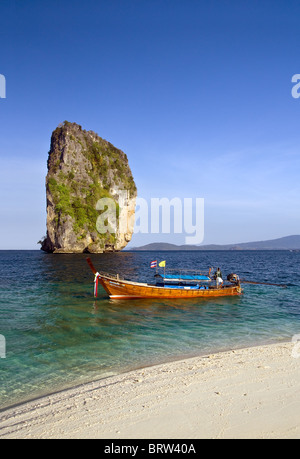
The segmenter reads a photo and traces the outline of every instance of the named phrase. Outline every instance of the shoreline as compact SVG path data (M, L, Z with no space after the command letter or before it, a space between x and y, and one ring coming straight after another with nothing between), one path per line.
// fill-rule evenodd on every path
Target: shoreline
M0 438L102 438L106 439L203 438L300 438L299 414L300 360L291 356L295 344L290 342L279 343L263 345L225 351L183 359L137 369L84 384L7 408L0 411Z
M254 347L258 347L276 344L290 343L290 340L283 339L279 341L263 341L258 344L249 344L245 346L233 348L231 347L224 347L223 349L217 348L212 348L204 353L192 353L169 357L169 359L149 362L144 365L141 364L136 366L126 368L118 372L110 371L105 372L103 376L100 375L94 379L88 380L84 382L79 382L69 386L69 385L55 388L51 391L34 395L32 397L24 398L9 405L0 407L0 420L3 412L17 408L22 405L32 403L38 400L68 391L72 391L87 385L95 383L114 377L122 376L122 375L149 368L196 358L204 358L209 355L221 354L227 352L236 351L244 349L250 349Z

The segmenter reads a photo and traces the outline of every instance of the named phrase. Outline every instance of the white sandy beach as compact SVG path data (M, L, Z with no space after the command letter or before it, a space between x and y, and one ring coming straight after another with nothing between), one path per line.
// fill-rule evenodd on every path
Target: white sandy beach
M164 439L239 438L300 438L300 358L292 357L293 343L281 343L219 353L178 361L146 368L100 380L23 404L0 413L0 438L31 438L35 439L42 438Z

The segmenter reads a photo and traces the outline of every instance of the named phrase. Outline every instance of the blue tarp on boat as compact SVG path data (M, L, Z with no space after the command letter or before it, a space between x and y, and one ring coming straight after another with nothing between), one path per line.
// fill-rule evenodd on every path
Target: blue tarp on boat
M204 280L208 281L211 280L208 276L204 275L173 275L165 274L164 277L165 279L172 280L193 280L197 281L200 280Z

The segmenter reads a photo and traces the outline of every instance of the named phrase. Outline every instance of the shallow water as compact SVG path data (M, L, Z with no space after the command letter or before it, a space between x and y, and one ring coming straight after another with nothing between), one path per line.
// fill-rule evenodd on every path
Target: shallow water
M291 340L293 335L300 333L300 253L283 251L141 252L127 252L93 255L92 260L98 270L123 274L126 278L143 281L152 281L154 270L150 270L150 262L155 259L167 261L167 266L185 269L197 269L220 266L224 276L235 271L242 278L256 281L288 284L288 289L263 285L243 284L245 294L240 297L200 300L109 300L101 286L97 301L93 299L93 275L87 264L85 255L52 255L37 251L0 251L0 333L6 339L6 358L0 358L0 407L4 407L51 392L103 377L140 367L183 357L284 340Z

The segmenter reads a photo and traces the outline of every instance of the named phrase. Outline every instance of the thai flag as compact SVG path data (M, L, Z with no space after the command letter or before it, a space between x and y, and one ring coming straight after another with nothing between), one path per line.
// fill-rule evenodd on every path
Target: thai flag
M152 261L150 265L151 268L156 268L157 266L157 260L153 261Z

